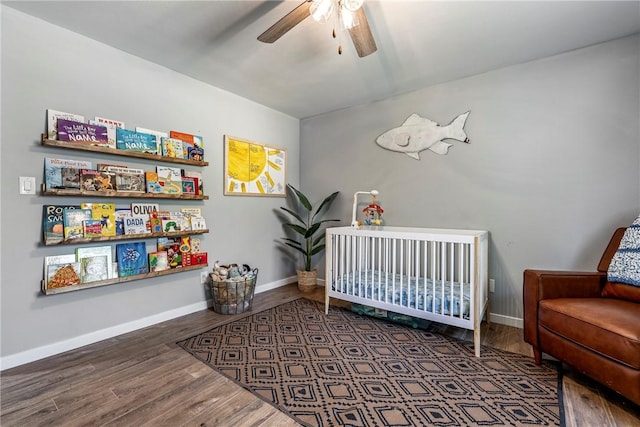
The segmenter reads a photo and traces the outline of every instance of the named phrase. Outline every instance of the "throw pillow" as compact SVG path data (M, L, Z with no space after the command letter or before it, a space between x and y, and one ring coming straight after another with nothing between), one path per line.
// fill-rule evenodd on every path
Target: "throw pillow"
M609 266L607 277L608 281L624 283L636 286L640 286L640 215L625 232L618 248Z

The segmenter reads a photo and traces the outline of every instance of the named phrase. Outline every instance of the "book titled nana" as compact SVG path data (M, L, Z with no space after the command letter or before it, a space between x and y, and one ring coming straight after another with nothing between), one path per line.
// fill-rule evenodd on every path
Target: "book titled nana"
M157 148L156 137L153 135L124 129L116 128L116 147L117 149L157 154Z
M134 242L130 243L116 244L116 252L118 267L118 272L120 277L124 277L148 273L149 271L148 259L146 250L146 246L144 242Z
M95 125L62 119L61 118L57 120L57 126L58 140L63 141L103 146L108 146L108 135L106 127L99 125Z
M43 205L43 234L45 243L50 244L64 240L64 222L63 213L65 209L73 210L74 209L80 209L81 205Z
M92 162L81 160L49 158L45 158L44 163L45 187L47 190L65 188L63 184L62 172L64 168L80 170L81 169L92 169Z

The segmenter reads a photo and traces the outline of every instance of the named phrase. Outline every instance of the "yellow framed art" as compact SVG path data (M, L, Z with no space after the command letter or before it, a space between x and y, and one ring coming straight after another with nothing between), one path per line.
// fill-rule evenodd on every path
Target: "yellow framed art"
M250 141L225 135L224 144L224 195L257 196L286 197L286 150L281 148L257 144Z

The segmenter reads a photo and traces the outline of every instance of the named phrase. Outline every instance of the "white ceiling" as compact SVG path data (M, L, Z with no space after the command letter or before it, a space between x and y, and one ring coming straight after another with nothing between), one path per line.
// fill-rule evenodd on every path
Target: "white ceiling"
M358 57L346 32L343 36L343 55L337 55L337 42L332 37L330 24L318 24L309 17L273 44L265 44L255 40L258 35L303 1L183 1L2 1L6 5L197 79L298 118L303 118L351 106L364 104L428 86L556 54L640 32L640 1L383 1L365 0L365 9L379 51L365 58Z

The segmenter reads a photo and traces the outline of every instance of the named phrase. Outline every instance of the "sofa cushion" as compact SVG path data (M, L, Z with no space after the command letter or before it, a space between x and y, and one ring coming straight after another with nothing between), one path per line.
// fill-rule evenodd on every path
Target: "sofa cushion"
M640 216L627 228L608 268L607 277L610 282L614 282L624 283L636 286L640 286Z
M640 304L619 299L605 298L559 298L539 301L539 325L544 328L573 342L634 369L640 369Z

